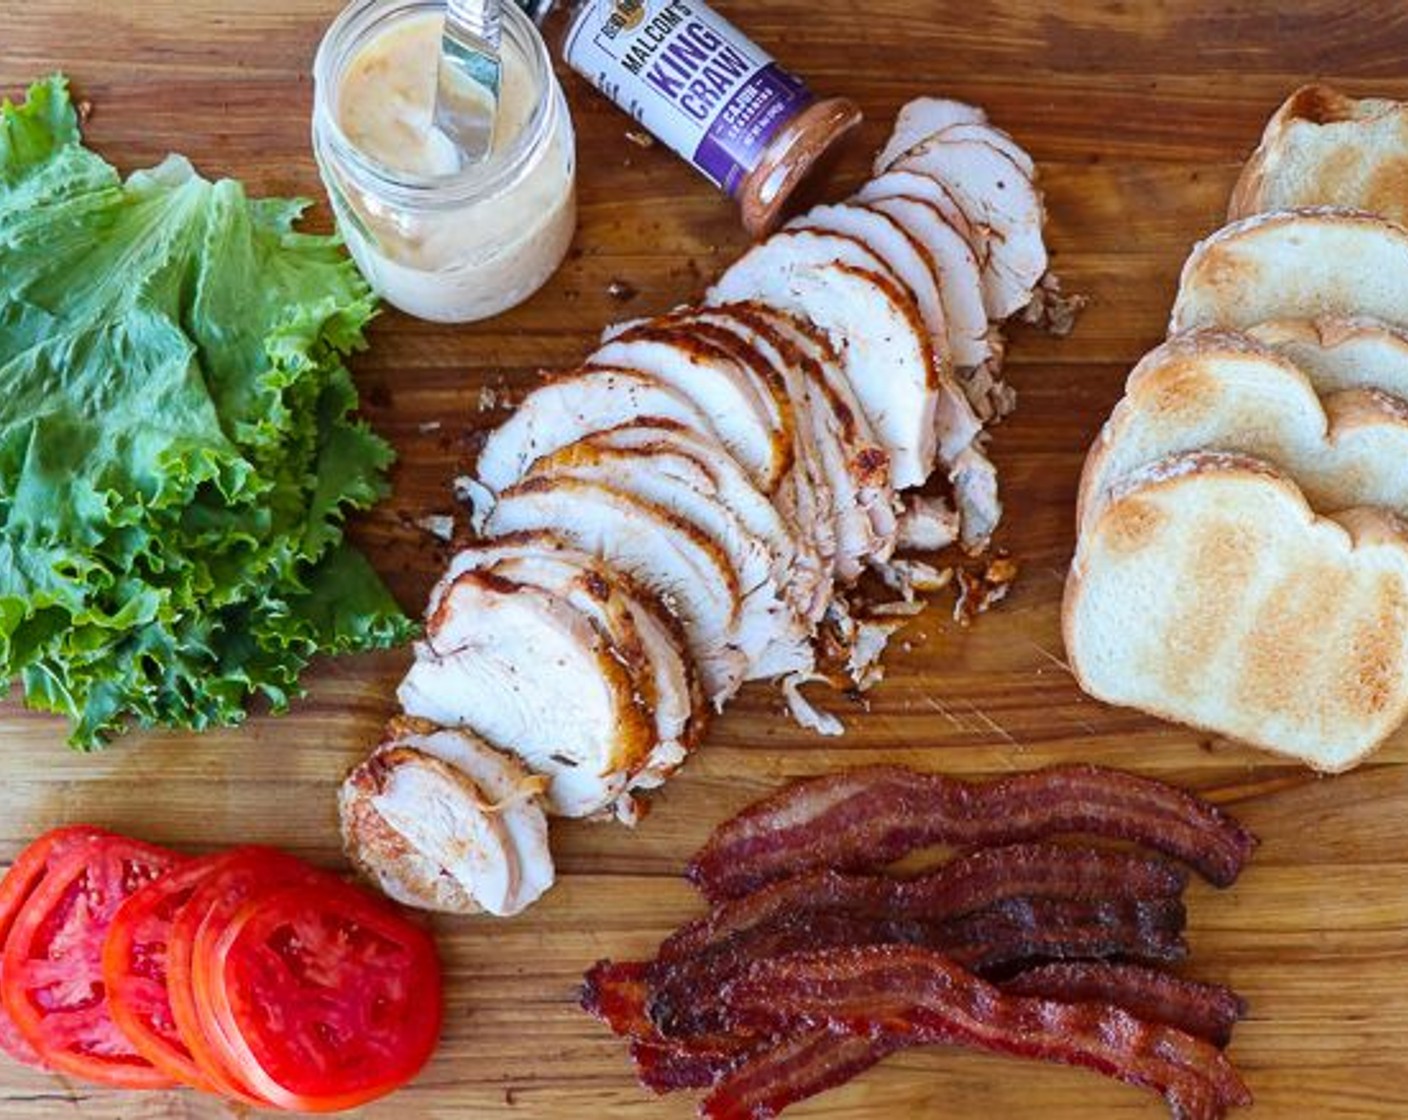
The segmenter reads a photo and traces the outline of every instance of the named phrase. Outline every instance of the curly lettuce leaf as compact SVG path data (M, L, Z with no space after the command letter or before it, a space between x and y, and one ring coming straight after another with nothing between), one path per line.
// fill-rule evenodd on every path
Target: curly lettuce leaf
M384 647L407 639L411 627L365 560L342 540L345 516L382 498L391 448L354 417L358 399L343 357L362 346L375 299L335 239L298 233L294 226L305 204L292 200L248 200L238 182L205 180L180 156L123 181L109 164L83 146L64 80L57 75L32 87L24 104L0 106L0 668L22 679L29 704L68 716L77 745L95 745L131 724L198 728L238 722L250 697L262 694L278 709L298 694L299 673L315 655Z

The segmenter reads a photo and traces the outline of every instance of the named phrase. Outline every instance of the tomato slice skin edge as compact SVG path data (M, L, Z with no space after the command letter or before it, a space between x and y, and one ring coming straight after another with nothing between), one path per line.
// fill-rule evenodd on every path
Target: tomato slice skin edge
M230 1051L230 1056L257 1091L278 1107L292 1111L324 1113L347 1110L382 1097L404 1086L422 1071L437 1046L443 1022L443 1001L438 953L432 936L385 903L338 879L317 894L293 887L247 903L225 928L214 954L201 962L205 983L198 985L200 1008ZM403 946L410 961L417 1005L423 1005L416 1036L401 1036L410 1048L383 1077L354 1087L329 1086L327 1092L300 1091L280 1083L262 1064L249 1037L251 1023L242 1023L230 988L238 983L239 969L231 966L240 953L242 940L258 939L275 931L286 918L321 907L372 929Z
M38 886L54 861L75 846L114 834L97 827L79 824L54 828L38 836L19 853L0 883L0 984L3 980L3 949L15 921L24 903ZM0 998L0 1049L19 1064L42 1070L48 1068L38 1051L29 1043L4 1007Z
M300 883L322 873L292 856L271 848L251 844L224 853L216 870L196 889L174 918L168 944L167 977L173 1015L179 1032L197 1067L217 1093L252 1106L265 1109L277 1107L246 1082L237 1064L230 1059L213 1023L200 1013L198 991L202 945L217 939L232 913L247 900L292 883Z
M217 1091L191 1054L177 1027L174 1039L152 1026L149 1017L136 1005L144 986L134 977L136 956L145 951L145 944L138 941L138 937L163 937L169 948L171 927L177 913L202 882L222 866L226 857L219 855L194 859L151 883L128 898L114 916L103 947L102 972L111 1016L136 1050L161 1072L203 1092ZM159 976L144 976L149 986L159 984L165 993L166 1011L171 1018L169 976L163 961ZM161 910L170 910L170 918L162 918Z
M5 944L1 992L6 1010L20 1031L49 1067L95 1083L123 1088L169 1088L176 1083L130 1048L109 1013L101 975L101 948L112 916L123 900L143 884L128 878L149 881L185 861L182 857L161 848L114 836L79 845L49 866L45 876L20 909ZM66 947L74 986L87 979L90 996L78 1006L42 1007L34 995L55 987L53 980L36 981L35 994L30 987L30 964L41 961L49 974L61 958L50 956L45 937ZM45 1019L56 1013L86 1016L86 1028L131 1051L128 1057L78 1050L78 1023L66 1021L64 1041L51 1040Z

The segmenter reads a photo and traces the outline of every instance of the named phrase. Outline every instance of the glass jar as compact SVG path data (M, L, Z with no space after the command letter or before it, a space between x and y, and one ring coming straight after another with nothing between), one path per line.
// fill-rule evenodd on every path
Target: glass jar
M342 234L362 273L385 300L416 317L441 322L467 322L491 317L525 300L546 282L563 260L575 229L575 143L570 117L544 42L529 18L512 3L503 9L504 98L493 153L481 163L461 167L446 139L430 128L444 0L354 0L328 29L315 60L314 152Z

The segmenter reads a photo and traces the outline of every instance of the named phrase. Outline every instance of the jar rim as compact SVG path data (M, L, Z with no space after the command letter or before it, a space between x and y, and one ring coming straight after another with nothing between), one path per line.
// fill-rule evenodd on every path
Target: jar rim
M432 208L455 205L504 193L520 178L551 136L559 97L547 47L534 24L515 2L503 4L503 31L527 61L537 98L527 122L502 154L449 175L425 175L392 168L355 145L343 130L336 105L342 74L354 55L390 24L419 14L445 13L445 0L352 0L334 20L320 41L313 68L316 125L342 164L360 180L360 185L398 206Z

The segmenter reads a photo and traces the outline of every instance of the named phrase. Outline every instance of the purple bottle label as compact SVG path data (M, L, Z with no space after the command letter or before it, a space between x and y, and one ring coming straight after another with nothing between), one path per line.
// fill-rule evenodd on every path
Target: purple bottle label
M735 195L779 129L813 99L806 86L709 8L692 0L587 0L575 17L566 42L566 60L598 88L720 187Z
M743 180L753 168L779 128L798 113L812 98L804 82L772 62L756 73L734 96L714 120L694 154L692 162L731 195L736 195Z

